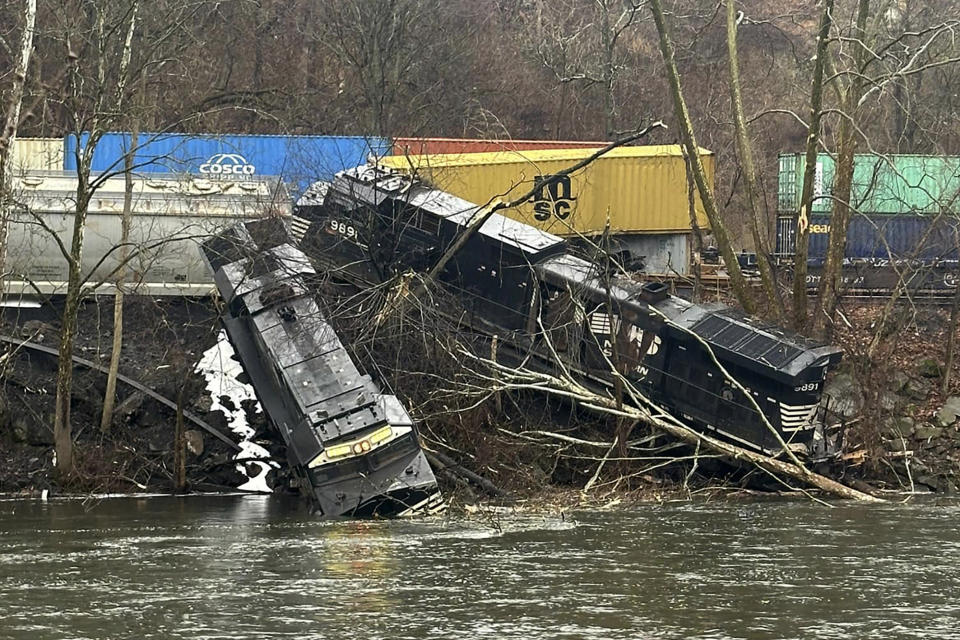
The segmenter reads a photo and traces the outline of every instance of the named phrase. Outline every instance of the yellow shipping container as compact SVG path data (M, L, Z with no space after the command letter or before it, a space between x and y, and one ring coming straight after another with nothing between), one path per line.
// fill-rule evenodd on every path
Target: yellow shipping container
M508 216L558 235L597 235L603 232L609 216L611 231L617 234L656 234L689 232L691 228L685 163L680 145L652 145L617 148L555 184L542 188L525 205L503 212ZM541 150L387 157L380 160L383 165L405 172L415 172L441 189L479 205L499 199L510 201L533 189L534 185L590 156L595 150L588 149ZM714 178L714 154L702 148L700 154L712 188ZM698 195L696 201L697 220L702 229L709 227Z
M39 170L60 171L64 170L64 144L62 138L16 138L11 149L11 165L16 173Z

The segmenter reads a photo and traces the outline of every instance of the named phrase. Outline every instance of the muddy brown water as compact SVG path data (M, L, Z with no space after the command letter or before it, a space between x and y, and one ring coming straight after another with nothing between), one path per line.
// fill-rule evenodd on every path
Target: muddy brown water
M576 512L560 515L507 514L408 521L318 521L294 504L271 497L118 498L95 502L0 500L0 638L22 639L149 638L165 639L264 638L523 638L957 638L960 631L960 505L930 502L891 506L843 505L832 509L800 501L708 504L670 503L603 512Z

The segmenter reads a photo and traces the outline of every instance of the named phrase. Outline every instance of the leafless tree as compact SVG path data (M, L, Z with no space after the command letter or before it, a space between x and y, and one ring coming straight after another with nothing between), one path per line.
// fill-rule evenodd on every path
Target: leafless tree
M10 204L10 186L9 177L11 149L16 139L19 126L23 97L33 46L37 8L36 0L25 0L23 26L18 60L14 69L5 115L3 128L0 134L0 296L2 296L4 285L7 230L9 218L8 211Z
M555 77L564 98L570 85L586 88L598 87L602 95L604 131L607 139L614 139L621 135L617 85L629 68L625 52L629 39L642 16L643 2L607 0L547 2L541 0L531 5L527 19L532 23L536 58Z
M746 197L751 214L749 224L758 258L758 266L764 291L771 306L774 317L781 322L784 318L784 310L770 249L768 225L764 221L760 199L760 187L754 162L752 144L747 127L740 87L741 83L739 56L737 49L737 32L739 21L734 0L726 0L726 21L728 56L731 96L731 108L734 122L737 152L743 169Z
M674 57L674 53L661 1L657 0L650 0L650 6L658 32L661 53L669 82L681 138L690 164L693 170L693 178L709 221L712 231L724 260L730 279L731 289L739 302L748 313L754 313L756 309L755 301L741 270L728 233L726 225L720 214L714 194L709 184L700 158L699 149L686 103L682 90L679 73Z

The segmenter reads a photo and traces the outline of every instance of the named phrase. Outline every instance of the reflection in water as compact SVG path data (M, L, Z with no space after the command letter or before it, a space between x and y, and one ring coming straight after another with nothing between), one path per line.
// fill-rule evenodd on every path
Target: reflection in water
M340 527L326 529L323 536L324 568L331 578L343 583L340 597L349 615L378 613L394 607L397 601L391 592L383 587L392 579L397 579L400 568L399 557L394 554L394 547L403 544L402 540L393 540L383 522L369 521L345 521Z
M955 526L960 509L955 503L878 506L842 505L832 510L804 502L651 505L617 513L577 513L574 518L510 514L411 521L318 521L294 503L264 497L111 499L99 503L0 501L0 639L137 638L149 639L280 638L418 638L714 638L953 638L960 618L960 533Z

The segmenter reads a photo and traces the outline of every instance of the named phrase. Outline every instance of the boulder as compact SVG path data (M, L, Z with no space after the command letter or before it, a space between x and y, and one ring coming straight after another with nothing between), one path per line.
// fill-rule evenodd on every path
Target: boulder
M944 433L944 429L930 425L922 425L915 428L913 436L918 440L929 440L941 437Z
M213 400L208 394L204 393L194 399L193 403L193 407L201 413L205 413L211 411L213 404Z
M922 378L910 380L907 386L903 391L906 396L911 399L918 402L922 402L926 400L933 387L929 380Z
M885 437L898 440L902 437L910 437L913 433L915 425L915 421L910 417L906 416L900 417L893 416L884 420L881 424L881 434Z
M914 479L915 484L923 485L935 491L948 494L956 493L957 489L955 485L951 479L940 474L931 474L927 475L920 475Z
M887 440L883 443L886 450L890 452L902 452L910 449L909 444L903 439L898 437Z
M952 425L960 415L960 396L950 396L937 414L937 422L940 426L945 427Z
M918 364L918 374L923 377L929 379L942 377L943 371L943 367L939 362L933 359L925 359Z
M10 427L15 441L33 446L49 446L54 444L52 425L53 421L51 419L49 425L34 419L26 414L15 415L11 420Z
M119 419L125 422L129 422L132 418L140 409L145 399L145 394L139 391L135 391L128 396L115 407L113 415L115 420Z
M851 418L859 414L864 404L864 394L851 375L847 373L842 373L837 375L825 385L824 392L831 397L830 409L846 418Z
M57 335L58 332L56 328L39 320L29 320L21 325L19 330L20 336L27 340L37 343L43 342L46 336Z
M203 437L200 431L194 430L187 430L184 434L184 438L187 450L195 456L199 456L203 453L204 447Z
M900 393L905 391L910 382L910 378L904 371L897 369L899 370L894 371L890 377L891 384L888 386L894 393Z
M893 391L881 391L878 395L878 404L883 411L888 412L894 411L897 407L900 401L900 397Z

